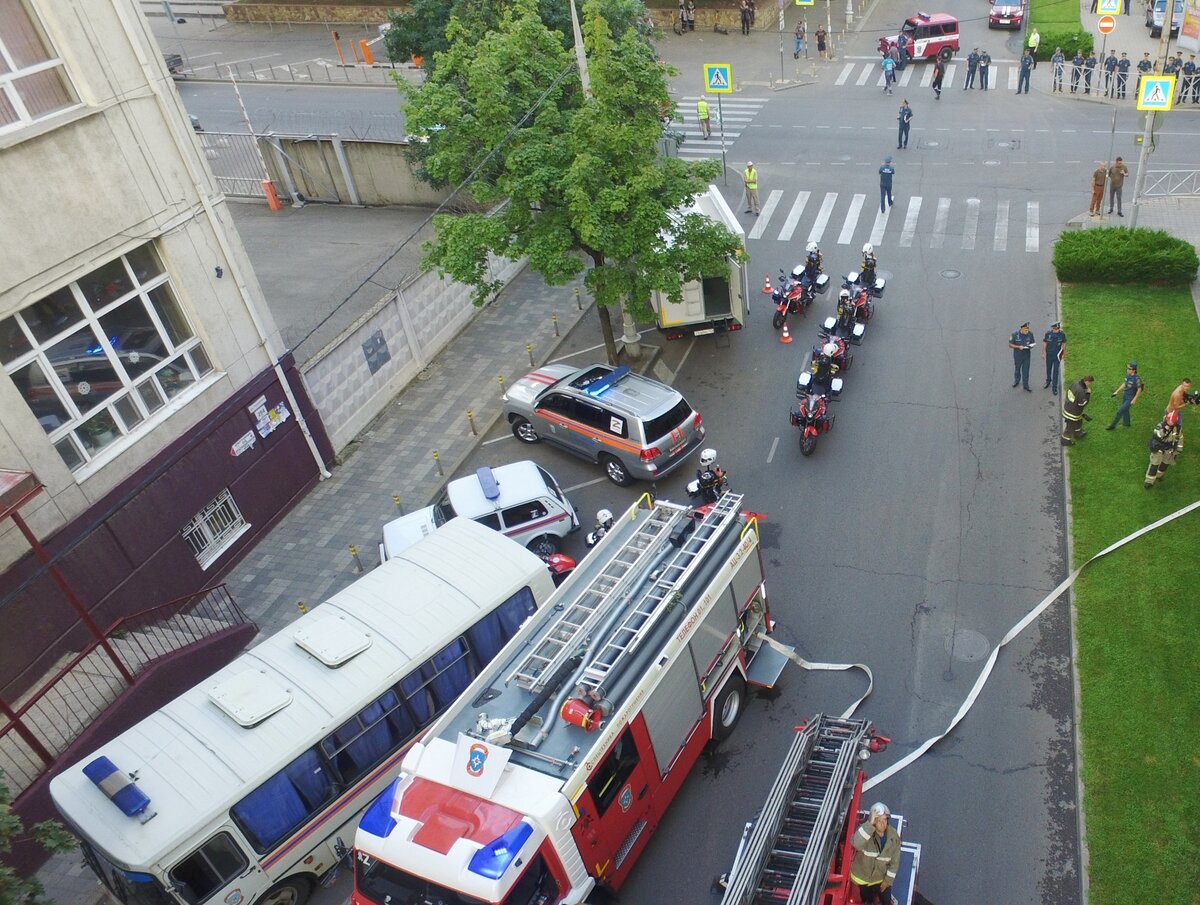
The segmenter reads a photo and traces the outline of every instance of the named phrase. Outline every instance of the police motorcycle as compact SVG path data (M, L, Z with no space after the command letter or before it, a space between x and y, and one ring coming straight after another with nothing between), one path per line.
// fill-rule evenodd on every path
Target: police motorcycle
M799 447L802 456L807 457L812 455L816 448L818 437L832 429L836 417L827 409L835 396L817 389L803 379L811 376L811 372L805 371L797 382L797 392L798 404L789 411L790 423L800 431Z
M849 352L847 340L843 337L831 334L821 334L818 338L818 343L813 347L812 358L815 362L819 357L828 357L832 363L837 369L837 373L843 373L849 369L854 358Z
M871 242L863 245L863 260L858 271L852 271L847 274L842 284L844 288L855 294L861 291L866 290L872 298L881 298L886 287L886 280L877 275L877 260Z
M842 369L837 362L839 348L836 340L832 339L814 351L810 367L799 376L797 383L797 395L817 391L836 399L841 394L843 387L843 378L838 375ZM844 342L842 348L844 353Z
M805 259L793 269L792 276L808 280L814 292L823 294L829 288L829 276L823 272L823 255L815 241L807 243Z
M715 503L728 489L728 479L727 474L716 462L716 451L710 447L701 451L699 462L700 466L696 473L696 478L686 485L687 492L694 499L698 499L702 503Z
M772 292L772 299L775 304L775 313L773 317L773 325L776 330L781 329L788 315L805 314L816 296L811 283L805 280L802 273L802 268L798 265L789 277L781 268L779 284Z
M607 509L601 509L596 514L597 523L590 532L585 535L585 544L588 549L595 547L603 538L613 526L614 522L614 517L612 512Z
M833 337L841 338L856 345L861 343L865 335L866 322L870 319L872 311L871 304L862 292L856 297L852 297L849 289L842 289L839 294L839 298L835 316L827 317L818 333L823 339Z

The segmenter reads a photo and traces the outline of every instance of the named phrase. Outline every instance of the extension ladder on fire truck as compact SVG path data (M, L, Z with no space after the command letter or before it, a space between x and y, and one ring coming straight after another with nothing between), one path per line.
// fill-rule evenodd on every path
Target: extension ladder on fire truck
M599 689L624 658L632 652L660 617L671 608L662 605L664 600L673 597L710 541L729 517L740 509L742 495L725 493L710 509L678 551L653 577L653 581L610 635L608 640L595 656L590 660L578 683L584 688Z
M857 782L860 751L867 745L870 724L867 720L841 719L820 715L798 732L760 814L739 852L728 878L722 905L816 905L821 901L832 860L842 835Z

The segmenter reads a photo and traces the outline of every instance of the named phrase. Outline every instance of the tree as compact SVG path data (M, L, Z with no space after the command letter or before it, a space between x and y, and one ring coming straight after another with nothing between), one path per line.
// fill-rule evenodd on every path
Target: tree
M0 863L0 905L54 905L46 897L40 882L35 879L21 879L7 863ZM12 796L0 772L0 856L10 854L13 840L22 835L24 828L21 819L11 811ZM57 853L72 850L76 845L74 838L59 824L53 821L43 821L33 826L33 838L49 851Z
M739 240L725 228L697 214L680 213L720 170L716 161L690 162L658 154L664 128L662 113L673 109L665 80L670 71L656 60L653 46L631 25L614 38L600 0L586 3L584 29L593 94L584 97L571 53L539 17L532 0L514 0L494 30L480 38L455 17L447 27L448 44L425 85L412 90L405 110L410 130L429 137L412 151L422 177L438 185L459 185L480 206L504 205L493 217L479 212L435 217L436 241L427 244L423 266L474 287L476 304L484 304L500 287L487 278L489 255L522 258L551 285L563 285L585 271L584 284L602 309L624 303L638 318L649 319L651 293L657 290L678 301L684 282L725 270L728 258L740 252ZM617 353L606 316L600 318L611 360Z

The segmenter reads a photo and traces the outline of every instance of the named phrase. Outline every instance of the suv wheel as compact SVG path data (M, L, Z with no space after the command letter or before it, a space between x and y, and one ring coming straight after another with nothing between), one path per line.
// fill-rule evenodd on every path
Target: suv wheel
M538 443L541 439L532 425L527 419L518 416L513 418L511 425L512 434L520 441L529 444Z
M561 551L561 542L558 537L551 535L543 535L534 539L527 544L527 548L536 555L544 559Z
M615 484L623 487L633 484L634 480L623 464L618 460L610 456L603 456L601 459L607 477Z
M938 52L938 57L944 64L949 62L953 57L954 51L949 47L944 47Z

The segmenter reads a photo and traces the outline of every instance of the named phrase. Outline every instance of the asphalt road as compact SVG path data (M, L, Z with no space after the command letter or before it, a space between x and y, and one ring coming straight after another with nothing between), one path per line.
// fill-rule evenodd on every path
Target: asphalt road
M400 97L395 87L327 87L323 86L249 83L238 85L253 131L295 135L337 133L343 137L367 140L403 140L405 119L400 110ZM206 132L247 132L246 118L240 106L233 86L227 82L183 82L175 83L188 112L198 117Z

